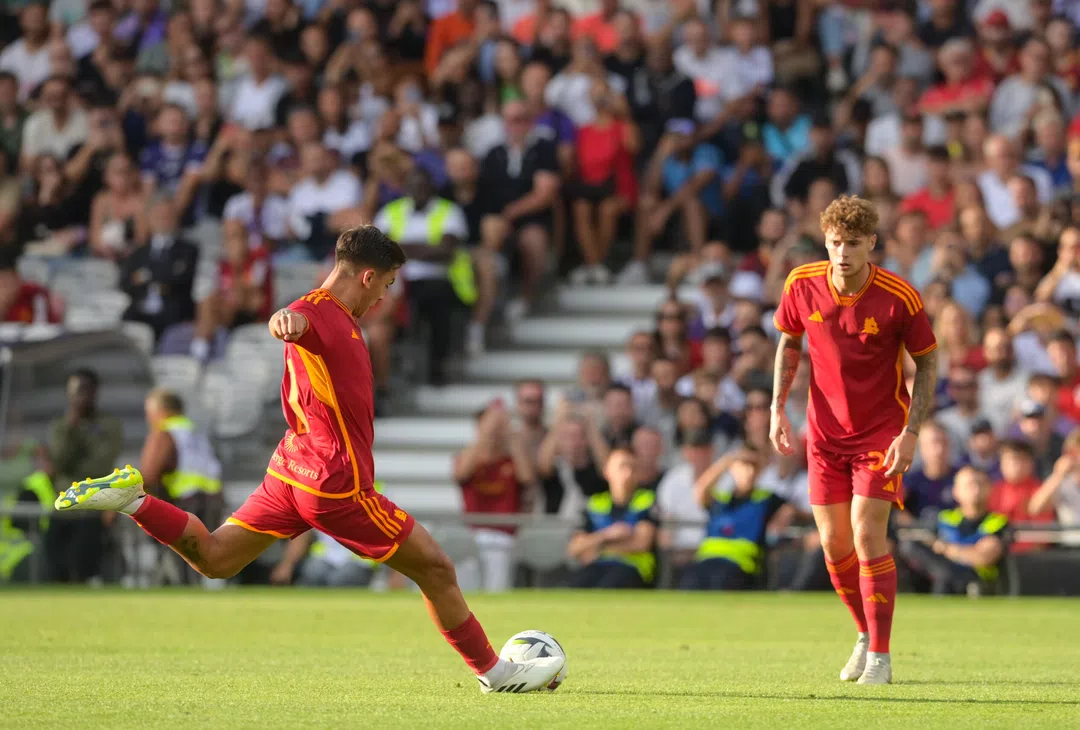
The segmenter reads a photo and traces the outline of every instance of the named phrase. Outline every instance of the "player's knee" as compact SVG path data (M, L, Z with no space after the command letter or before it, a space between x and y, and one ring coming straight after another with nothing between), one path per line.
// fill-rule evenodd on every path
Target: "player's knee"
M457 585L456 569L452 560L444 551L439 550L431 556L424 569L422 580L424 584L421 588L426 592L437 592Z
M855 548L861 559L869 559L881 556L887 552L887 534L876 525L865 523L857 523L854 528L854 538Z

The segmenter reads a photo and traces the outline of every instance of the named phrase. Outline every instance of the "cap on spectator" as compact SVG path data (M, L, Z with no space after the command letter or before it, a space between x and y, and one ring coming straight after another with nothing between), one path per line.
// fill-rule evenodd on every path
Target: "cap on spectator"
M728 277L728 272L724 265L718 262L706 262L697 270L697 277L703 284L718 280L726 281Z
M760 303L763 297L763 284L762 279L757 273L746 271L735 272L732 278L729 289L730 294L732 298Z
M688 447L703 447L712 445L712 438L708 431L704 429L697 429L685 432L682 436L682 445Z
M693 134L695 130L695 124L692 119L682 118L675 118L668 121L665 126L666 132L674 134L680 134L689 136Z
M1020 409L1021 416L1024 418L1040 418L1045 414L1046 410L1043 405L1031 399L1027 399L1022 402Z
M976 435L988 433L993 433L993 427L990 421L984 417L977 418L972 425L970 431L971 435Z
M1004 29L1010 29L1011 25L1008 16L1004 10L996 9L988 14L982 21L982 25L993 28Z

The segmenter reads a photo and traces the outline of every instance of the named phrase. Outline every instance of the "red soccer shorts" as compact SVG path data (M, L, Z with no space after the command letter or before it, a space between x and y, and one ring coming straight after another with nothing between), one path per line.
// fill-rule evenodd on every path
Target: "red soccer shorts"
M855 494L898 504L902 508L903 489L901 476L886 477L884 463L885 451L874 451L864 454L846 455L836 454L811 442L807 450L810 503L814 506L850 502Z
M333 499L309 493L285 483L268 473L259 487L227 521L246 529L283 538L293 538L312 528L320 530L359 556L381 562L390 558L411 533L415 524L413 517L400 509L383 495L371 490L344 499Z

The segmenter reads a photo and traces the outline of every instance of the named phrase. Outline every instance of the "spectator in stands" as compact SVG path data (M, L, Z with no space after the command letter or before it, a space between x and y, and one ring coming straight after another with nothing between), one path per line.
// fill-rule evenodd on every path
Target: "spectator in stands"
M805 204L809 196L811 184L818 179L826 178L832 181L838 193L853 192L861 189L861 171L858 159L850 150L837 148L830 120L823 118L817 118L809 133L810 145L806 152L789 160L773 179L772 196L773 203L779 206L789 199Z
M0 70L13 74L19 80L19 99L25 102L38 87L48 78L50 71L48 51L49 29L46 4L29 3L24 6L19 14L20 37L12 43L0 53Z
M1047 354L1052 363L1060 382L1056 399L1057 410L1076 425L1080 425L1080 362L1077 355L1077 339L1068 331L1063 329L1055 332L1047 344Z
M73 200L74 190L65 176L63 165L52 155L41 155L36 159L31 194L23 203L18 217L16 239L20 245L35 244L41 253L57 256L67 255L84 241L86 219L80 217L82 212Z
M22 132L21 165L24 170L31 170L37 157L44 154L50 154L65 160L72 149L86 140L89 131L86 113L75 104L69 81L66 77L56 76L50 78L42 85L40 108L28 117Z
M1050 49L1044 39L1033 37L1025 43L1019 55L1020 71L1003 80L996 89L989 108L990 125L993 131L1013 138L1026 131L1040 108L1054 108L1057 103L1068 102L1073 94L1061 79L1052 74ZM1054 94L1062 102L1055 101Z
M8 172L8 166L13 168L18 161L23 129L28 113L18 101L18 80L11 72L0 70L0 152L4 157L4 172Z
M580 358L577 374L577 382L566 394L566 400L572 404L591 404L595 409L600 403L612 382L610 362L606 354L602 351L587 351Z
M1028 164L1022 164L1015 142L1007 136L996 134L987 138L984 144L984 154L986 161L986 169L978 176L977 180L990 220L1000 229L1004 229L1015 224L1021 220L1021 212L1008 188L1008 183L1016 173L1020 173L1029 177L1035 183L1039 204L1047 204L1051 201L1053 186L1049 174L1044 170Z
M916 110L903 115L899 144L883 151L883 158L887 163L890 174L891 190L897 195L902 197L914 194L928 183L928 161L923 142L923 118Z
M1055 420L1045 405L1032 400L1024 400L1019 404L1015 435L1025 441L1031 448L1035 464L1036 475L1041 479L1048 478L1062 452L1064 439L1055 432Z
M628 372L618 376L617 381L629 387L633 395L635 412L640 416L651 401L656 383L652 380L651 367L656 351L655 339L651 333L644 331L637 331L631 335L627 342L626 353L630 368Z
M704 536L704 526L708 515L695 496L695 485L715 459L712 435L705 429L685 433L678 448L678 458L666 472L656 487L657 501L657 515L662 527L658 536L658 545L665 553L665 560L677 569L687 565L692 561Z
M981 418L972 425L971 432L961 466L971 465L982 471L986 472L994 483L1001 479L999 443L991 422L985 418Z
M339 227L336 223L334 215L355 207L361 202L362 195L360 182L353 173L345 169L338 169L336 157L319 142L308 142L301 150L301 169L303 177L290 191L288 201L288 223L292 236L300 241L302 245L288 248L289 257L300 260L321 260L332 251Z
M991 481L986 473L969 466L958 471L952 493L958 507L942 511L937 518L936 538L929 544L905 541L901 543L900 551L918 573L930 582L934 595L965 593L977 595L985 585L995 583L1000 575L1000 566L1009 549L1009 519L1006 515L991 510Z
M429 27L424 56L424 70L429 75L434 73L440 61L449 50L472 37L477 29L478 9L480 3L476 0L459 0L456 11L435 20Z
M580 529L572 536L567 552L570 557L582 566L570 579L570 588L641 588L653 583L656 562L654 551L656 537L655 496L653 492L639 488L635 480L634 455L627 449L616 449L607 459L604 470L607 489L591 496L586 505Z
M480 173L480 183L484 198L493 208L482 225L495 231L490 236L502 246L511 240L521 256L522 277L520 292L506 307L506 316L512 320L524 316L537 293L537 286L546 269L552 229L552 210L559 187L557 151L551 140L531 138L529 134L530 118L523 102L511 101L502 106L507 133L507 141L491 150L483 160Z
M92 206L94 198L106 183L105 177L108 163L116 153L126 153L127 141L118 111L107 97L92 99L87 112L89 129L85 143L73 148L65 164L65 175L74 188L79 215L89 221L92 217ZM137 180L133 175L132 188L137 191Z
M928 226L933 230L937 230L952 222L955 217L955 194L953 186L949 154L946 148L938 146L928 149L926 155L926 185L905 197L901 207L902 211L918 211L924 215Z
M680 588L692 590L738 590L750 588L764 565L766 531L770 523L785 504L783 498L757 485L765 456L754 447L745 446L726 455L710 467L695 483L694 490L697 501L709 514L705 537L696 554L696 561L682 576ZM730 486L719 484L723 477L730 478Z
M166 390L157 389L150 392L143 405L149 432L143 446L139 463L146 491L169 500L185 511L195 515L206 524L217 524L222 521L225 505L221 491L221 464L208 437L185 413L185 404L177 394ZM192 579L195 575L189 571L184 574Z
M1034 455L1031 446L1023 441L1004 441L1001 446L1001 462L1002 480L994 484L989 500L989 506L991 510L1002 513L1011 522L1015 524L1030 522L1053 522L1054 516L1049 512L1031 513L1028 509L1032 498L1041 486L1041 481L1036 477ZM1016 543L1014 548L1017 552L1030 550L1040 546L1033 543Z
M994 89L993 82L988 76L976 74L974 50L971 40L961 37L953 37L941 45L937 53L937 62L943 80L925 91L917 103L921 113L941 118L952 112L981 113L988 107Z
M632 390L628 387L618 383L610 384L602 397L602 421L601 431L610 448L630 447L633 435L638 427L635 417Z
M124 314L124 319L143 322L152 326L158 339L169 326L195 320L195 308L192 293L199 251L195 244L180 237L178 226L179 213L169 199L159 199L151 205L149 212L150 240L135 250L121 265L121 287L131 298L131 305Z
M22 192L19 178L9 172L7 162L9 155L0 147L0 247L5 247L18 243L15 239L15 226L20 212Z
M935 419L947 432L954 451L952 455L953 462L961 456L960 451L971 435L971 428L975 422L985 417L979 406L979 386L974 371L969 367L962 365L953 365L948 372L947 393L955 404L938 412Z
M983 337L983 352L988 366L979 372L977 378L980 397L980 409L992 423L996 432L1003 435L1010 421L1015 405L1023 399L1029 377L1027 373L1019 369L1015 361L1011 339L1005 329L998 327L987 329Z
M155 125L159 140L143 149L140 162L144 194L152 197L157 193L170 196L183 217L187 220L187 211L194 198L201 180L201 166L208 152L206 144L198 140L191 140L190 127L186 111L177 104L165 104L158 113Z
M1031 498L1028 505L1028 513L1033 514L1040 514L1052 507L1055 511L1058 523L1067 527L1075 527L1080 525L1080 429L1075 429L1065 440L1062 454L1055 463L1051 473Z
M673 120L693 120L695 111L696 97L694 82L674 66L670 38L663 33L649 41L644 66L636 70L626 93L632 110L632 116L639 125L642 135L642 152L646 159L652 158L661 139L668 130L667 125ZM680 126L686 128L684 121Z
M700 364L700 348L690 338L689 312L687 307L675 298L670 298L662 304L656 314L656 330L655 335L657 355L671 360L677 364L680 378Z
M1059 239L1057 253L1057 260L1053 268L1039 284L1035 291L1035 300L1043 302L1051 302L1060 307L1066 312L1080 317L1080 228L1070 227L1062 232Z
M360 588L370 586L377 564L370 560L362 558L318 530L308 530L290 541L282 558L269 574L271 583L277 585L287 585L292 583L295 575L295 585L307 587Z
M545 384L539 380L521 380L515 386L514 411L516 417L514 426L522 435L526 451L534 468L538 463L539 450L548 431L544 422L545 406Z
M631 438L630 445L635 457L635 477L640 488L655 491L665 474L663 467L664 447L662 435L654 429L647 426L640 426L635 429Z
M407 284L406 292L413 316L429 325L429 382L434 385L443 385L446 381L445 365L451 351L451 316L460 298L470 305L475 299L475 286L472 280L471 263L467 253L460 251L462 258L458 258L458 246L468 237L468 226L462 209L447 199L436 197L430 174L419 166L410 173L405 196L382 208L375 218L374 224L402 246L410 259L400 271Z
M948 433L936 422L931 421L922 427L918 447L919 465L904 476L904 510L898 512L896 518L900 524L908 524L934 514L952 505L951 489L956 472L952 459L955 450L950 445Z
M571 517L582 509L587 498L606 489L603 475L597 465L605 463L609 450L594 420L572 408L566 400L556 410L553 426L540 446L537 462L537 474L542 481L545 497L545 513Z
M577 183L568 187L567 193L571 199L575 234L580 245L583 264L570 275L571 282L578 285L588 283L605 284L610 282L610 272L604 263L615 238L620 218L632 209L636 198L636 183L632 161L640 146L639 136L623 97L615 94L605 81L593 81L591 95L596 114L592 122L577 130Z
M247 324L268 321L274 305L272 272L269 251L264 247L250 248L248 232L240 221L233 219L223 224L224 254L219 266L216 290L198 303L195 334L192 344L192 356L205 361L210 353L210 341L219 328L230 329Z
M16 269L17 248L10 246L0 246L0 316L0 322L29 324L36 323L59 323L63 320L64 304L60 298L50 293L46 287L38 283L22 280Z
M63 416L50 425L49 456L54 471L53 484L67 484L91 474L111 471L120 455L123 444L122 425L119 420L102 412L98 404L100 380L95 371L80 369L71 374L67 381L67 407ZM46 553L49 559L51 579L58 582L83 582L100 574L106 526L113 521L104 514L89 514L81 518L54 520L46 534Z
M516 514L523 511L535 482L532 463L527 452L523 434L512 429L510 414L500 398L488 404L477 416L476 440L456 455L454 462L454 478L462 490L465 514ZM472 527L477 548L484 590L491 592L501 592L509 589L513 582L513 563L514 527L486 525Z
M645 175L642 195L636 211L634 258L620 274L618 282L624 285L646 282L648 275L646 263L656 239L664 234L670 221L677 212L692 252L700 252L706 241L710 216L718 216L722 213L720 189L720 176L723 159L719 149L708 143L694 144L695 125L691 119L672 119L665 126L666 134L657 146Z
M105 165L103 175L104 189L94 197L91 212L89 236L90 251L97 257L122 261L132 255L136 248L145 242L149 233L148 200L141 190L135 167L127 153L121 151L112 154Z
M274 73L274 62L273 51L270 39L266 35L254 34L246 39L243 47L247 71L243 76L239 77L233 98L232 106L228 116L230 120L250 130L257 130L273 126L277 104L286 91L286 84L284 79Z
M244 191L230 197L224 207L222 218L225 225L230 221L236 221L241 224L248 238L248 246L255 251L261 249L273 252L288 235L288 205L286 199L270 191L268 185L269 170L262 160L254 159L247 166Z
M658 357L653 360L651 373L655 388L644 408L636 411L637 416L642 422L659 430L664 437L666 448L675 445L676 410L682 398L677 389L677 384L681 374L677 363L665 357ZM667 448L666 453L671 454L672 450Z

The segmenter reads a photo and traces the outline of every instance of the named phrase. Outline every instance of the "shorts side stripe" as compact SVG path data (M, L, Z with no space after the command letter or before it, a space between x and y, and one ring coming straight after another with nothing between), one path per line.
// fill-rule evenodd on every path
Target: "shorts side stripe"
M234 517L231 516L226 519L226 523L230 523L252 532L257 533L270 535L282 539L291 539L294 535L285 534L277 531L269 530L260 530Z

